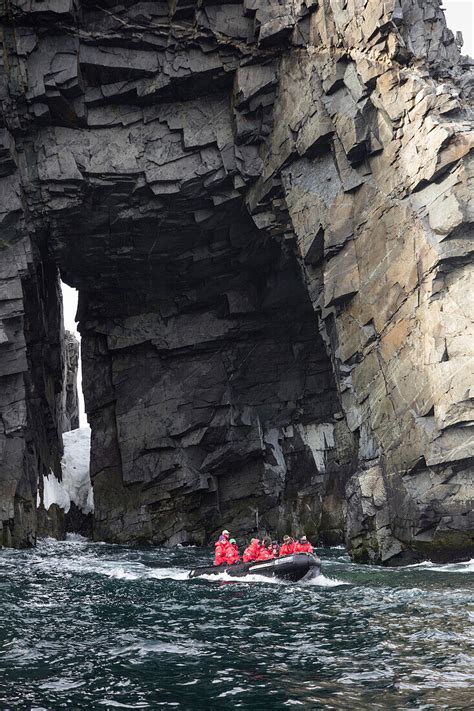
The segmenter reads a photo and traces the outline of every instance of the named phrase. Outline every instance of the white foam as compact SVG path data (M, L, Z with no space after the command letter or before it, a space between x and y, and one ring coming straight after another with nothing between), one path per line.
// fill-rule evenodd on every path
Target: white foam
M81 561L73 561L63 562L63 569L71 573L94 574L125 581L150 580L156 579L161 580L167 579L180 581L188 579L188 571L176 568L151 568L139 562L123 562L111 560L112 561L86 560L82 559Z
M67 533L65 542L67 543L76 544L85 544L89 545L91 543L90 539L89 539L82 535L77 533Z
M242 576L231 576L224 572L216 574L205 574L198 576L198 579L205 579L212 582L228 582L251 583L267 583L282 585L288 584L291 581L287 581L274 577L268 577L261 575L253 574ZM334 578L330 578L322 574L308 580L302 580L297 582L303 586L332 587L350 585L350 583ZM295 584L293 581L291 584Z
M149 704L146 702L142 702L135 701L131 704L121 703L114 700L105 699L98 702L101 705L117 708L135 709L144 708L149 708Z
M336 578L331 578L321 574L307 581L303 581L304 586L330 587L350 585L350 582L340 580Z
M418 568L435 572L451 573L470 573L474 572L474 559L463 562L440 564L436 564L431 561L424 561L419 563L398 567L390 568L390 570L394 571L406 569L414 569Z
M234 696L242 693L246 691L246 689L242 687L236 686L231 689L226 691L219 694L217 698L222 698L230 696Z
M289 699L282 705L289 706L303 706L304 704L305 703L298 700Z
M474 573L474 559L470 560L465 562L453 563L448 564L440 565L431 564L430 569L434 571L440 572L467 573Z
M232 576L225 572L220 573L206 574L199 575L197 578L192 579L205 579L211 582L225 582L254 583L260 582L261 583L281 584L285 582L281 579L262 576L264 575L251 574L243 576Z
M137 580L144 577L138 573L128 570L122 566L118 566L110 570L106 570L102 572L109 577L121 580ZM101 572L103 571L98 570L97 572Z
M155 568L149 573L147 577L154 579L165 579L180 580L184 580L188 579L189 571L180 569L168 568Z
M148 639L128 645L121 646L111 649L110 654L111 658L118 657L128 657L135 660L138 657L144 657L150 654L167 654L192 657L201 655L206 649L206 645L196 641L175 641L171 642L161 639Z

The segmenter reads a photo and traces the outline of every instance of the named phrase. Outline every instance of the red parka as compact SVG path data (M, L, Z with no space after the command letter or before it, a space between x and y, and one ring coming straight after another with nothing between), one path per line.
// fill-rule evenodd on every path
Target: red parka
M313 553L313 547L310 543L309 541L302 543L298 541L297 543L296 541L294 552L300 552Z
M292 540L288 543L283 543L280 549L279 553L279 557L283 557L284 556L293 554L295 551L295 544Z
M264 546L260 546L259 552L257 560L261 561L262 560L267 560L274 559L275 556L272 550L269 549Z
M240 558L238 548L236 544L230 544L229 542L227 550L225 562L229 565L232 565L236 563L240 562Z
M227 540L223 539L219 539L215 544L215 556L214 565L217 566L225 564L227 561L227 554L230 544Z
M254 561L258 559L260 548L258 540L253 539L250 544L245 550L243 554L243 562L245 563Z

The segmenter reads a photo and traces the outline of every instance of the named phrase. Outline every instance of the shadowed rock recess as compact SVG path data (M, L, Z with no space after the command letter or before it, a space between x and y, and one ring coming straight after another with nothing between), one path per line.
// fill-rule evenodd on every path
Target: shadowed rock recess
M58 276L78 290L85 400L92 433L91 466L95 501L94 536L107 541L156 543L205 542L222 525L245 534L255 529L317 533L329 544L346 540L353 559L394 564L420 559L451 560L473 556L474 380L473 198L472 61L461 56L437 0L177 0L150 2L103 0L2 1L2 25L0 199L2 233L0 241L0 516L5 544L25 545L37 535L36 498L50 469L60 478L66 378Z

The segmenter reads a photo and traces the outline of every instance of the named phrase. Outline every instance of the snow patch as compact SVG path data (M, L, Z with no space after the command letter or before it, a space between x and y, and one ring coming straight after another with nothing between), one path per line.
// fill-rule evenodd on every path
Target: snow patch
M67 513L70 508L71 500L69 495L64 486L64 484L57 479L51 470L49 475L43 477L43 504L45 509L48 510L53 504L57 504L61 508Z
M43 506L47 511L54 503L68 513L72 502L85 514L91 513L94 509L92 488L89 475L91 431L88 426L63 433L64 453L61 463L62 473L62 481L58 480L51 470L48 476L43 477ZM40 493L38 489L37 498L37 507L41 504Z
M93 494L90 478L90 455L91 431L89 427L84 427L63 433L64 453L61 463L63 485L71 501L85 514L91 513L94 509Z

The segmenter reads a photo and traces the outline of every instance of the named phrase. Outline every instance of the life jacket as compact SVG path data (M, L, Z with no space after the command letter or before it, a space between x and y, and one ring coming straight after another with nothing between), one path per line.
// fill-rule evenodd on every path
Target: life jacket
M236 563L240 562L240 558L238 548L236 544L229 544L227 549L225 562L229 565L232 565Z
M228 548L229 550L230 545L228 541L224 539L223 540L219 539L215 544L215 554L214 565L217 566L222 565L226 563L227 554Z
M258 559L259 553L259 547L258 543L251 543L245 550L243 554L243 562L245 563L254 561Z
M289 542L291 543L286 543L282 544L281 549L280 547L279 557L283 557L284 556L293 554L295 551L295 543L293 542Z
M305 542L307 543L302 543L298 541L295 545L295 551L293 552L300 552L313 553L313 547L309 541Z

